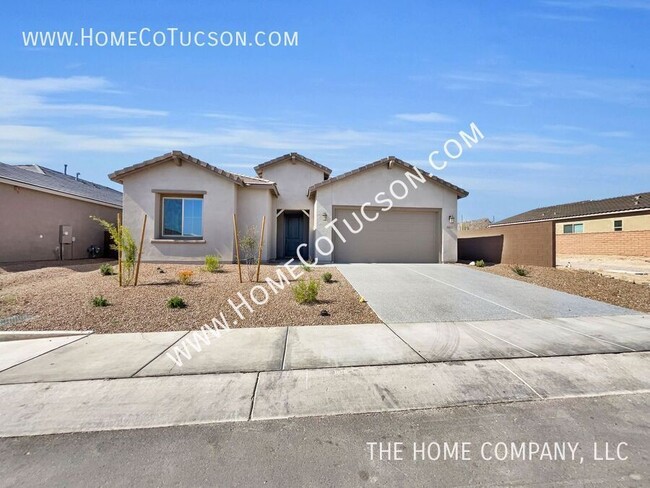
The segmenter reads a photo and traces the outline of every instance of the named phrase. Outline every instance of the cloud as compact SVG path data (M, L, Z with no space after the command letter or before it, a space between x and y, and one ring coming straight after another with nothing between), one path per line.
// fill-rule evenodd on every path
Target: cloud
M249 122L255 120L254 118L239 115L222 113L202 113L201 116L208 118L218 119L223 120L241 122Z
M547 154L572 155L581 155L597 153L602 150L598 145L581 143L570 140L544 137L533 134L518 133L516 134L509 134L492 136L481 141L480 150L489 151L501 151L506 153L517 152Z
M443 75L446 82L446 88L453 90L464 90L483 89L486 84L500 85L517 88L520 96L529 97L533 96L544 98L597 100L630 105L638 105L647 106L650 99L650 81L644 79L610 78L592 78L581 74L525 71L515 71L510 73L480 72L460 72Z
M125 153L139 151L165 152L174 149L188 149L200 147L217 147L221 149L264 149L278 151L328 149L341 150L357 147L375 147L396 142L395 136L389 133L362 131L347 129L324 129L315 127L307 130L218 129L214 130L187 130L150 126L95 126L87 130L62 130L44 126L26 125L0 125L0 153L38 154L39 147L47 147L49 151L74 152L102 152Z
M493 100L489 100L484 102L484 103L489 105L505 107L514 108L522 108L529 107L533 104L531 102L517 101L513 101L502 99L497 99Z
M504 162L485 161L481 162L473 161L454 161L452 166L460 168L482 168L487 170L492 169L504 169L536 171L551 171L563 168L564 166L556 163L540 162L522 162L518 161Z
M614 1L610 0L545 0L543 3L549 6L569 9L574 10L583 10L601 8L633 10L650 10L650 3L646 0L618 0Z
M426 123L446 123L455 122L456 119L447 115L435 112L430 112L426 113L406 113L396 114L395 117L400 120L411 122Z
M531 13L526 15L528 17L537 18L537 19L553 21L568 22L592 22L596 20L592 17L581 15L559 14L543 13Z
M57 103L55 100L58 95L73 94L79 96L86 93L116 94L109 82L102 77L74 76L66 78L55 78L49 77L30 79L20 79L0 77L0 118L17 118L65 117L81 115L103 118L123 118L163 116L168 114L164 111L124 107L107 104L67 103Z
M550 125L545 125L544 128L555 131L568 132L572 132L592 135L597 137L614 138L630 138L634 136L633 132L622 130L616 130L600 131L587 128L569 125L557 124Z

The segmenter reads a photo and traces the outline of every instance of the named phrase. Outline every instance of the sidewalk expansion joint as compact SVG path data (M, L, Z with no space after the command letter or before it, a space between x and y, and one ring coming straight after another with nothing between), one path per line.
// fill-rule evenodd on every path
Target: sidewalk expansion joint
M514 376L520 381L541 399L544 400L545 398L539 393L528 383L522 378L504 364L499 360L495 360L495 361Z
M140 368L136 371L129 377L134 377L141 371L154 361L160 357L187 336L192 330L188 330L186 333L181 336L175 341L173 342L167 347L157 355L147 362Z
M260 372L257 373L255 384L251 398L251 405L248 417L248 421L251 421L255 405L256 396L257 392L260 374Z

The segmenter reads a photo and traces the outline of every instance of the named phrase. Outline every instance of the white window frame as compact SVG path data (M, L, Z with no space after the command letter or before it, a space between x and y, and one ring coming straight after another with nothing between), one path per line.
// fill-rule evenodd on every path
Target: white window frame
M181 233L184 227L184 212L185 200L198 200L202 202L205 200L201 197L168 196L167 196L163 196L161 203L161 229L160 227L161 236L165 238L190 239L203 239L203 206L202 204L201 223L201 235L199 236L179 234L164 234L165 228L165 200L181 200L182 204L181 209Z
M563 234L571 234L584 233L584 223L581 222L577 223L563 224ZM574 228L578 225L582 226L580 232L576 232ZM566 226L570 226L571 227L571 231L570 232L566 232Z
M615 232L619 232L623 231L623 220L621 219L615 219L613 222L613 229ZM620 226L618 229L616 223L619 222L620 222Z

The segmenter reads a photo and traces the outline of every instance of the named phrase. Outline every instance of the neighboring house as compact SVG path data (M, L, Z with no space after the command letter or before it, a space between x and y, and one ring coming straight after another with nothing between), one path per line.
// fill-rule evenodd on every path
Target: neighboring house
M457 258L455 219L458 199L467 195L466 191L423 171L418 174L413 166L392 156L332 178L330 169L297 153L288 154L255 166L257 177L244 176L223 170L178 151L173 152L117 171L108 176L123 185L124 222L136 235L141 230L144 215L149 216L142 255L145 261L198 261L208 254L218 254L226 261L235 260L233 218L236 213L240 235L253 225L259 233L263 215L266 221L262 259L266 261L294 257L300 245L303 257L328 262L455 262ZM356 232L359 225L354 215L361 217L361 207L365 202L364 212L374 221L366 224L361 232L350 233L345 222ZM380 207L387 207L389 198L394 206L390 211L380 211ZM414 185L405 173L419 175ZM404 183L393 184L396 179Z
M650 256L650 192L636 194L598 200L581 201L536 209L496 222L493 226L517 225L528 222L553 222L555 227L556 241L556 254L561 255L611 255L634 256Z
M493 262L501 262L511 264L528 264L544 266L555 266L557 255L593 255L650 256L650 192L598 200L590 200L534 209L490 224L489 229L464 231L459 232L459 259L464 260L484 259Z
M122 195L119 191L37 165L8 165L0 162L0 220L2 227L0 234L0 262L34 261L64 259L78 259L88 257L87 249L91 246L97 246L104 250L104 231L98 224L90 219L91 214L114 223L122 204Z

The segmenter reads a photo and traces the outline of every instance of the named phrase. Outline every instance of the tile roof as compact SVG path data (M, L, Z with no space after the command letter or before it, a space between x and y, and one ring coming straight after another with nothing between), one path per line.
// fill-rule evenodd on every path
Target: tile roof
M263 169L270 166L288 159L297 160L302 162L313 166L321 170L328 176L331 174L332 170L325 166L296 152L292 152L265 162L253 167L258 175L261 175Z
M98 202L120 207L122 206L122 193L114 189L69 175L38 165L10 165L0 162L0 178L42 189L53 191Z
M343 179L353 175L384 164L395 163L411 170L418 170L428 179L433 182L444 186L457 193L458 197L461 198L465 197L470 193L465 190L442 179L435 176L424 170L418 168L413 165L393 156L389 156L387 157L360 167L350 171L315 184L308 189L308 196L311 197L315 191L319 188Z
M635 211L650 210L650 192L646 192L599 200L588 200L534 209L496 222L490 226L495 226L540 221L556 220L560 219Z
M180 151L175 150L163 155L121 169L109 174L109 178L114 181L121 183L124 176L136 171L177 158L181 160L195 164L215 173L229 179L239 186L267 186L274 191L275 195L279 195L277 185L272 181L261 178L242 175L235 173L229 172L198 159Z

